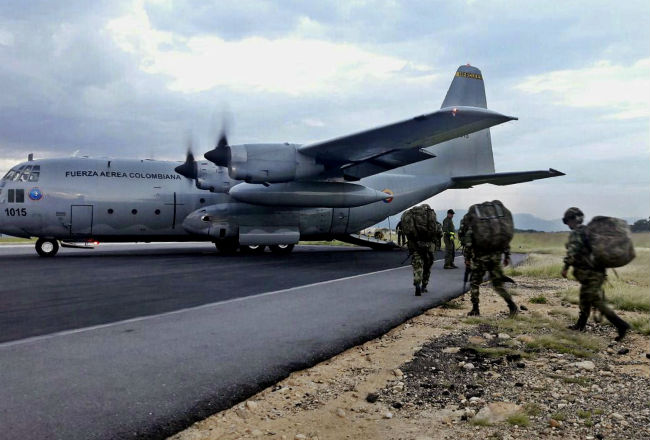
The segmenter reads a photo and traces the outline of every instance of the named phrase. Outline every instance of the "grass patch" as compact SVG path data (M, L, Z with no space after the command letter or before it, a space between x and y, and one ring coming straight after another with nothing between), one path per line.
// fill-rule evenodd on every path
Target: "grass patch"
M531 297L529 301L532 303L539 304L545 304L547 303L547 299L546 298L544 295L538 295L540 296Z
M530 425L530 420L527 414L526 414L522 412L520 413L516 413L512 415L507 418L507 422L512 425L523 426L521 427L526 427Z
M302 245L315 245L336 246L350 246L352 247L357 246L356 245L339 241L340 240L333 240L329 241L324 240L320 241L300 241L299 244Z
M578 410L577 412L577 416L582 419L592 418L591 417L592 415L590 411Z
M4 237L0 238L0 245L5 244L22 244L20 243L28 244L33 243L37 240L35 239L28 239L16 237Z
M481 426L486 427L491 426L491 425L487 419L482 418L478 419L474 417L470 421L471 424L475 426Z
M580 334L568 331L555 331L550 334L538 336L534 341L525 344L531 349L536 350L544 349L565 354L571 354L578 357L585 358L589 358L594 356L603 348L604 344L601 340L593 336L584 334Z
M557 421L565 421L567 417L566 413L562 411L559 411L552 414L551 413L551 418Z
M542 414L542 410L540 405L536 403L532 402L528 402L530 403L526 403L523 407L525 413L530 416L538 416Z
M630 318L626 318L627 321L635 331L643 335L650 335L650 318L647 316L638 316Z
M484 347L471 345L467 347L475 350L479 353L485 356L495 358L503 357L509 355L517 354L523 357L527 354L520 352L520 351L505 347Z
M549 375L549 377L552 377L563 381L564 383L577 384L583 387L587 386L591 383L591 379L590 378L580 377L571 377L555 375Z
M462 309L463 307L464 306L457 301L449 301L445 303L441 304L443 305L438 306L443 309Z
M508 267L505 273L510 276L525 276L548 279L561 278L561 273L563 266L563 258L559 255L547 255L536 253L531 253L523 263L515 267Z
M594 408L593 414L597 415L601 415L604 414L604 410L601 408L596 408L595 410Z

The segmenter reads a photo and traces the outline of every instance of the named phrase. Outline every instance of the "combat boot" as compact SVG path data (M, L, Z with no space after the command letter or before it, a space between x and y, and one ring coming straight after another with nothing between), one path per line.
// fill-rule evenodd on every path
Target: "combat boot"
M421 292L426 293L424 292L428 292L427 288L427 284L423 283L421 288Z
M614 315L609 321L616 327L618 334L614 341L621 341L625 336L627 332L630 328L629 324L617 315Z
M586 328L586 324L588 319L588 316L587 316L582 313L580 313L578 320L575 324L568 326L567 328L571 330L580 331L584 332Z
M507 302L509 310L509 317L511 317L511 318L515 316L520 312L518 312L518 308L516 305L512 300L512 299L507 300Z
M421 288L419 284L416 284L415 287L415 296L421 296Z
M480 316L479 305L478 303L473 303L473 305L472 310L466 315L469 316Z

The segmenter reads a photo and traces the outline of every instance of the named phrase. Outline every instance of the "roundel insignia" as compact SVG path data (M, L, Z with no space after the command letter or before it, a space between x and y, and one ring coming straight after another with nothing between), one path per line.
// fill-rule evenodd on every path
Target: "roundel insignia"
M385 189L381 191L391 196L395 195L394 194L390 189ZM384 199L383 202L385 203L389 203L393 201L393 197L389 197L391 198Z
M37 201L42 199L43 198L43 194L40 189L36 188L33 188L29 193L29 198L32 200Z

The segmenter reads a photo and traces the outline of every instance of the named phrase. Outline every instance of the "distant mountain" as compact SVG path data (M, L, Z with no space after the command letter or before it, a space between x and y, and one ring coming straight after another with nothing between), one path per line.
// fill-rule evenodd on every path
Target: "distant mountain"
M513 214L515 228L521 230L532 230L546 232L568 231L567 226L563 224L562 219L555 219L549 220L540 218L532 214L526 213ZM454 209L455 213L454 218L454 223L458 228L460 221L467 211L464 209ZM390 222L390 226L394 229L401 215L391 216ZM438 221L442 222L447 210L436 210L438 217ZM388 220L384 220L374 227L385 228L389 227ZM623 217L629 224L633 224L639 218L633 218Z

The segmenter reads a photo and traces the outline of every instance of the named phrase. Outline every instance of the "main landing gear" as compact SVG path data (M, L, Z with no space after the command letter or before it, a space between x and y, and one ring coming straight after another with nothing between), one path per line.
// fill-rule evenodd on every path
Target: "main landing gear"
M57 240L40 238L36 241L35 248L39 256L44 257L52 257L56 255L59 249L59 245Z
M237 240L227 239L223 240L215 241L215 245L220 253L226 255L234 255L238 250L243 254L260 254L264 253L266 246L264 245L239 245ZM285 244L281 245L272 245L268 246L272 253L280 255L291 253L295 245L291 244Z

